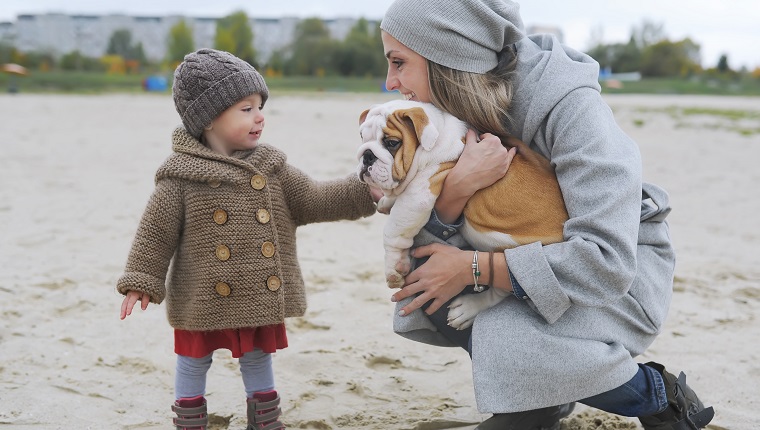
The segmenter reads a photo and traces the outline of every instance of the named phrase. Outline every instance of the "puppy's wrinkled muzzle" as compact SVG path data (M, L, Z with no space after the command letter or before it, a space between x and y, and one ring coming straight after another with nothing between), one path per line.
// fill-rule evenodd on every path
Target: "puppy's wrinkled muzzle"
M376 155L369 149L364 152L362 157L363 163L364 165L368 167L372 165L377 159Z

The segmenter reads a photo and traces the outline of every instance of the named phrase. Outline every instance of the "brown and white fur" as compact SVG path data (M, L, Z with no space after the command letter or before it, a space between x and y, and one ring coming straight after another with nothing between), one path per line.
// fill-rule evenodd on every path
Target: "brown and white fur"
M386 281L390 288L401 288L411 267L409 252L414 237L426 224L447 175L464 149L467 124L428 103L398 100L374 106L362 113L360 120L361 144L358 151L358 175L361 180L382 190L385 196L378 203L378 211L390 214L384 230L385 264ZM474 193L464 208L464 225L460 231L468 243L480 251L498 251L537 241L546 244L563 241L563 226L568 217L556 176L549 162L518 139L509 138L505 144L519 148L506 174L498 183ZM478 294L461 295L451 304L448 319L452 328L463 329L471 326L477 314L503 300L508 293L495 287Z

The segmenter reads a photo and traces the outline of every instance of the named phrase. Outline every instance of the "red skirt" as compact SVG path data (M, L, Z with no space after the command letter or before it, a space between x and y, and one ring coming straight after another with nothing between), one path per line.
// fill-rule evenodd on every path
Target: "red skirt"
M288 346L286 333L284 324L276 324L267 326L248 328L219 330L215 331L193 331L174 329L175 341L175 354L197 358L203 358L218 349L230 349L233 358L239 358L246 353L258 348L267 353L273 353Z

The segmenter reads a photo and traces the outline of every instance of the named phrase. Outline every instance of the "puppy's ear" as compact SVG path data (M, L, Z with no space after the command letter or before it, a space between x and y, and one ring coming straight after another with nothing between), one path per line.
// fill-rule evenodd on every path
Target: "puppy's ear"
M412 123L421 146L425 150L430 150L438 139L439 133L437 129L430 121L426 112L420 107L415 107L405 111L404 116L409 119Z
M361 114L359 118L359 124L361 125L365 121L367 116L369 112L369 109L365 109Z

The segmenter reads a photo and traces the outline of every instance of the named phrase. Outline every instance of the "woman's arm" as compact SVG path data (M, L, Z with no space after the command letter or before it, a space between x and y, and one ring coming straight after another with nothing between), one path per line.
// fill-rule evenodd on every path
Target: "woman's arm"
M555 322L574 304L585 306L604 306L617 300L628 291L636 275L637 265L636 255L640 215L641 193L641 161L637 146L617 125L610 109L593 88L582 88L572 92L556 104L533 139L540 151L548 155L555 168L570 218L564 225L564 242L544 246L535 243L505 250L506 260L501 276L512 274L536 309L549 324ZM434 300L438 306L463 290L465 285L472 283L470 265L472 253L455 249L433 248L434 253L442 253L407 276L407 285L417 284L409 292L426 291L422 300ZM449 207L439 198L440 209L460 213L462 208L453 197ZM458 176L450 176L452 180L449 186L458 183ZM394 298L410 295L404 290Z
M471 263L473 259L473 251L461 250L455 247L441 244L433 244L417 248L412 251L412 256L416 258L430 257L427 262L409 274L405 279L405 286L393 295L391 301L397 302L421 292L423 292L400 311L400 316L407 315L429 301L434 301L426 310L426 314L431 314L438 310L441 306L460 293L465 286L473 283L473 277ZM493 258L494 270L491 270L488 252L480 251L478 255L480 272L479 283L503 290L509 293L514 292L509 277L506 259L503 252L495 252Z
M468 200L475 192L492 184L504 176L516 152L515 148L510 150L503 146L499 138L489 133L481 135L479 141L473 129L467 131L465 148L460 158L445 180L442 191L436 202L435 207L438 218L443 224L451 224L460 216Z

